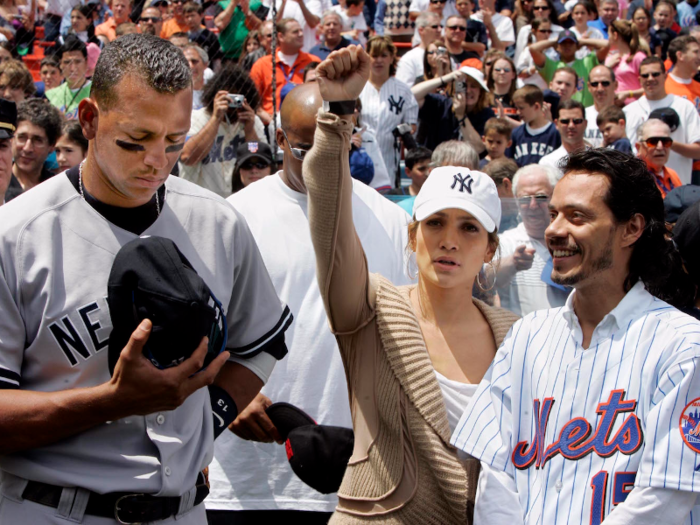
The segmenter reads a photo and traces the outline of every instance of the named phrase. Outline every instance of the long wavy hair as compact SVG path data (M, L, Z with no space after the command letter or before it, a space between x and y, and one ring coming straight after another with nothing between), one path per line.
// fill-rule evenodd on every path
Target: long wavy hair
M603 175L608 179L609 188L604 200L619 225L628 221L636 214L641 214L645 221L644 232L634 244L629 264L629 272L624 283L625 292L629 291L638 281L642 281L648 291L653 295L677 307L686 307L692 304L696 291L691 279L683 269L681 258L670 237L665 225L663 199L644 161L615 150L597 148L571 154L563 167L564 173L575 171Z
M491 93L494 94L495 82L493 76L494 68L496 62L500 60L504 60L508 62L509 66L514 74L514 78L511 82L510 88L508 93L508 97L512 100L512 97L516 89L517 79L517 70L513 61L510 57L506 56L494 59L494 63L489 72L487 79L487 85Z

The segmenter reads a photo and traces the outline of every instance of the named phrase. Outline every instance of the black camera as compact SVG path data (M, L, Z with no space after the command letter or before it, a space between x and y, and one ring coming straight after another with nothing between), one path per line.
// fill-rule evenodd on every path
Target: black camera
M412 134L412 126L406 123L402 123L397 126L392 131L393 136L402 140L403 144L406 149L410 150L418 146Z

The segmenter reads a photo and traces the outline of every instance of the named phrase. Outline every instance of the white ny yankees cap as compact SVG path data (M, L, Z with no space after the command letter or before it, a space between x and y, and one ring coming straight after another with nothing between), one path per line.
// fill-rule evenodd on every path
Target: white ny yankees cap
M466 211L479 221L488 232L492 232L500 225L501 215L501 204L495 184L489 176L482 172L462 167L446 166L436 168L431 172L418 194L414 204L414 220L421 221L442 210L455 208Z

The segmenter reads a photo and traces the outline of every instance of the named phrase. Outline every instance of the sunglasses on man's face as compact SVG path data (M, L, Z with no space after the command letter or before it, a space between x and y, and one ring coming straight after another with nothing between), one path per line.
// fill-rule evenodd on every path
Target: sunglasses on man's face
M610 81L589 81L590 86L594 88L596 88L600 85L602 85L604 87L608 87L612 84L611 83Z
M449 29L453 31L457 31L462 32L466 31L467 28L464 26L447 26L447 29Z
M651 77L656 78L660 76L661 76L662 73L660 72L651 72L653 73L640 74L640 77L647 79Z
M441 24L437 24L435 25L427 26L429 27L433 29L433 30L437 30L442 29L443 26Z
M162 20L161 19L160 17L142 17L138 20L141 22L147 23L149 22L156 23Z
M575 125L579 125L583 123L585 119L581 118L576 118L574 119L559 119L559 121L558 122L566 126L572 123Z
M550 197L546 195L542 194L538 194L536 195L529 195L523 196L516 198L516 200L520 206L525 207L531 204L532 199L534 199L537 205L544 205L548 203L550 199Z
M536 11L540 11L549 10L549 7L545 6L536 6L532 8L534 9L532 10Z
M282 130L283 135L289 147L290 152L294 158L302 162L310 150L300 148L292 147L291 143L288 138L285 131Z
M660 141L662 144L663 148L670 148L673 143L673 139L669 137L650 137L645 140L646 146L650 148L656 148Z

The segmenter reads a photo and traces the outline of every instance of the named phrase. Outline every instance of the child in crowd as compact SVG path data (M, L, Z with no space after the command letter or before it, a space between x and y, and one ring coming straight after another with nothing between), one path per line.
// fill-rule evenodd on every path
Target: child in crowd
M520 221L518 204L513 193L512 179L519 168L517 164L511 159L503 157L490 162L484 169L484 172L492 178L496 186L502 209L502 215L500 224L497 232L502 233L507 230L517 227Z
M621 108L613 105L605 108L598 114L596 122L603 136L603 146L609 148L632 155L633 153L630 142L626 135L626 118L624 113Z
M56 159L59 167L59 171L62 172L78 165L86 158L88 147L88 141L84 136L79 121L75 120L70 120L63 123L61 135L57 141L55 147Z
M410 185L405 187L397 187L388 192L389 195L405 195L416 196L427 178L431 170L430 162L432 155L432 151L424 147L418 147L408 150L405 156L405 171L408 178L412 181Z
M527 85L515 91L512 100L519 113L524 124L513 130L512 135L512 142L505 155L513 159L521 167L530 164L536 164L543 157L561 146L560 134L554 125L547 119L544 104L544 94L536 85Z
M368 29L363 13L364 4L364 0L345 0L345 6L338 5L331 8L340 14L343 20L343 36L360 42L363 47L366 47L367 41L365 33Z
M188 29L189 40L196 44L207 52L210 60L210 67L215 70L218 70L218 64L222 57L221 50L217 35L213 33L202 25L203 13L203 9L201 5L193 1L188 1L183 7L183 12Z
M491 118L485 123L484 133L482 140L488 154L484 158L480 160L480 169L482 169L490 162L497 159L505 157L506 149L512 145L511 137L512 131L508 121L503 118Z

